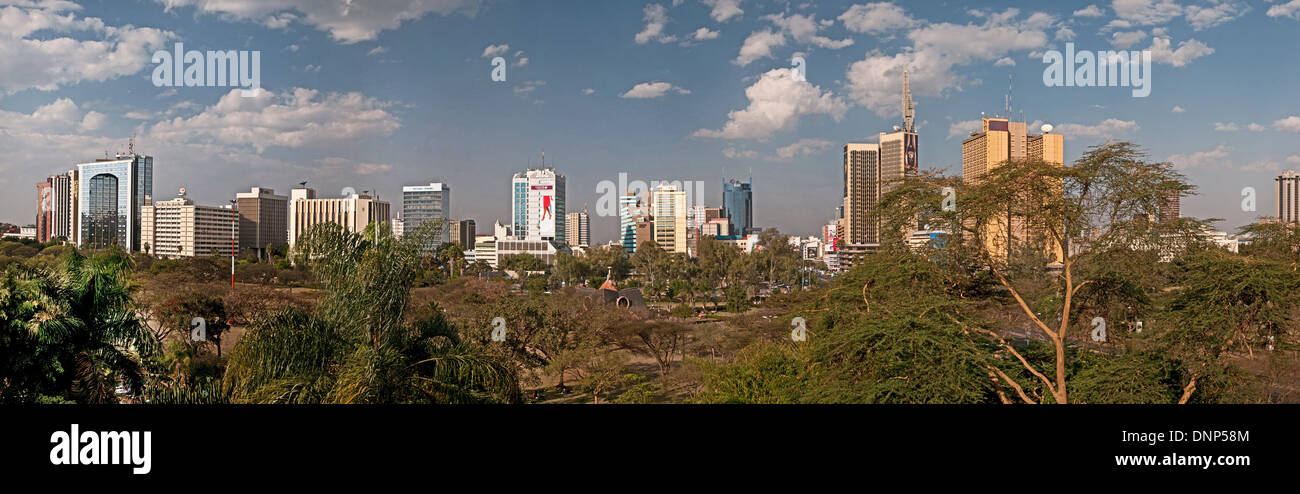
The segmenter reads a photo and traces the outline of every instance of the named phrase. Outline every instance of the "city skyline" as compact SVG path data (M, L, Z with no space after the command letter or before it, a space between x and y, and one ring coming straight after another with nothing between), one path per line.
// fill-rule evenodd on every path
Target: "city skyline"
M17 26L0 42L36 60L59 60L54 68L11 58L0 76L0 186L17 192L0 199L0 221L28 224L37 216L32 186L82 163L123 150L133 134L140 153L156 157L154 192L188 187L198 204L221 204L256 185L283 191L306 179L326 197L347 186L396 200L403 185L448 182L459 190L450 218L511 223L505 176L538 165L540 153L567 178L568 205L597 200L596 184L628 171L634 180L704 180L704 205L721 205L722 178L754 174L753 225L796 235L816 234L832 216L842 188L840 146L900 124L899 83L903 68L910 68L917 129L925 145L920 168L960 174L961 141L981 114L998 115L1012 99L1013 120L1052 123L1067 137L1065 162L1109 138L1131 139L1147 148L1153 159L1173 161L1202 190L1180 202L1185 216L1226 218L1218 228L1229 231L1273 212L1273 179L1284 170L1300 168L1300 151L1292 144L1300 126L1296 96L1286 85L1300 68L1268 61L1287 58L1300 10L1285 2L1138 1L1066 2L1013 11L1008 1L969 11L935 5L835 2L802 7L783 3L670 1L638 3L511 4L511 8L469 0L423 3L413 10L373 5L350 15L327 11L326 2L283 2L287 8L198 0L113 6L54 2L0 7L1 24ZM1146 98L1132 98L1127 88L1044 87L1042 51L1062 48L1068 40L1083 49L1150 49L1154 57L1153 92ZM229 87L154 87L150 54L179 42L195 50L260 50L262 95L246 99ZM593 245L617 239L619 218L595 215L590 224ZM30 53L29 40L72 40L69 52ZM1241 189L1248 186L1259 192L1257 212L1240 211ZM507 60L507 81L493 83L491 59ZM584 31L582 41L545 35L554 30ZM1252 68L1267 63L1276 69L1269 78L1252 77ZM790 62L796 55L806 60L801 81ZM95 64L111 52L113 64Z

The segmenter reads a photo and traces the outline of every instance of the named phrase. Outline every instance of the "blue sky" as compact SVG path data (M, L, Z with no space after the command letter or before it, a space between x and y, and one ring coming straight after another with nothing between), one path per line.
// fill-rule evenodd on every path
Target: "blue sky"
M869 138L899 122L900 70L910 68L921 138L921 166L960 174L960 140L982 113L1001 113L1010 75L1014 77L1014 107L1029 121L1051 123L1065 136L1067 162L1108 138L1131 139L1147 147L1153 159L1174 161L1202 190L1182 204L1187 216L1226 218L1221 228L1233 229L1273 210L1272 178L1284 169L1300 169L1300 0L1139 0L1040 2L1032 10L1020 2L761 2L753 0L569 1L420 0L122 0L118 1L0 0L0 188L0 221L29 224L35 210L34 183L81 162L123 149L134 134L140 151L155 156L155 197L165 199L184 186L199 203L219 204L254 185L286 191L304 179L326 196L351 186L400 203L400 186L443 180L453 186L453 215L487 225L509 217L509 176L546 156L568 179L568 211L597 206L597 183L627 173L632 180L703 180L707 205L720 204L722 176L754 176L756 225L809 235L830 219L841 194L840 146L847 140ZM151 83L153 51L170 50L177 41L194 50L260 50L262 95L243 99L229 87L158 88ZM1150 50L1154 59L1151 96L1133 99L1129 88L1045 87L1042 55L1070 41L1081 50ZM593 241L613 240L617 219L592 217ZM1241 212L1241 189L1250 185L1258 191L1258 212ZM506 82L491 80L493 56L507 59ZM806 59L806 81L792 79L791 56Z

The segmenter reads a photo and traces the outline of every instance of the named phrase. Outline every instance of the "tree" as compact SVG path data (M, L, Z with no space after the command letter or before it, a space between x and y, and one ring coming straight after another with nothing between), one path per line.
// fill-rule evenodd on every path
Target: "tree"
M1042 371L1002 339L999 351L1012 355L1046 392L1054 403L1068 403L1067 350L1073 326L1083 319L1074 303L1081 290L1128 289L1123 286L1076 278L1080 270L1101 262L1114 249L1171 254L1195 245L1206 224L1191 219L1156 225L1147 218L1158 218L1165 196L1190 193L1195 189L1168 163L1146 162L1144 152L1129 142L1112 142L1092 148L1070 167L1035 161L1015 161L1001 164L973 183L953 183L957 193L957 207L952 211L941 211L939 192L945 182L912 178L886 196L882 210L888 213L882 231L890 248L902 248L902 234L921 217L948 227L952 233L945 240L943 257L958 263L968 263L988 272L1014 301L1023 318L1048 340L1054 350L1050 369ZM1024 293L1025 287L1015 275L1017 257L1027 255L1060 260L1060 276L1053 279L1050 299L1039 304ZM998 376L1002 381L1024 389L1009 376ZM1017 394L1025 402L1039 402L1021 393ZM1060 314L1055 322L1041 314Z
M436 306L428 309L429 317L411 322L406 319L410 290L416 278L424 247L437 233L438 224L428 225L399 239L369 227L361 234L350 233L336 224L317 226L298 241L299 257L307 262L323 286L323 296L313 314L292 307L264 317L249 328L230 357L224 384L236 402L309 403L441 403L518 402L523 399L512 367L461 340L457 330Z
M6 316L4 344L14 344L38 359L34 361L22 356L6 357L3 395L23 402L41 395L61 396L82 403L111 403L117 401L116 390L120 384L134 394L139 393L145 385L147 360L158 354L159 344L132 311L131 288L128 282L129 258L119 251L110 250L88 259L72 248L65 254L61 271L54 273L27 270L11 271L6 274L5 293L0 298L9 301L0 305ZM5 348L0 353L10 355L12 350Z

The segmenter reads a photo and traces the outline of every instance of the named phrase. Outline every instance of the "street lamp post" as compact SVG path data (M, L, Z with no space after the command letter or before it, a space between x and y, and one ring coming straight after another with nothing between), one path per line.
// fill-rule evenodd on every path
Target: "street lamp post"
M233 292L235 281L235 258L236 248L235 244L237 217L237 200L231 200L232 221L231 226L231 288Z

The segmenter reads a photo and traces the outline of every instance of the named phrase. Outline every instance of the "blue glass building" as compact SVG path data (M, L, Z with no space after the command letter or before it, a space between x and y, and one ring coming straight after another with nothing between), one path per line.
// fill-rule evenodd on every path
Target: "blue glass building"
M152 195L152 157L133 154L119 154L113 159L102 159L94 162L78 164L78 232L77 245L92 248L105 248L116 245L127 251L141 251L140 221L142 208Z
M723 183L723 216L729 220L730 230L730 235L737 236L747 235L753 231L752 200L752 176L747 184L734 179Z

